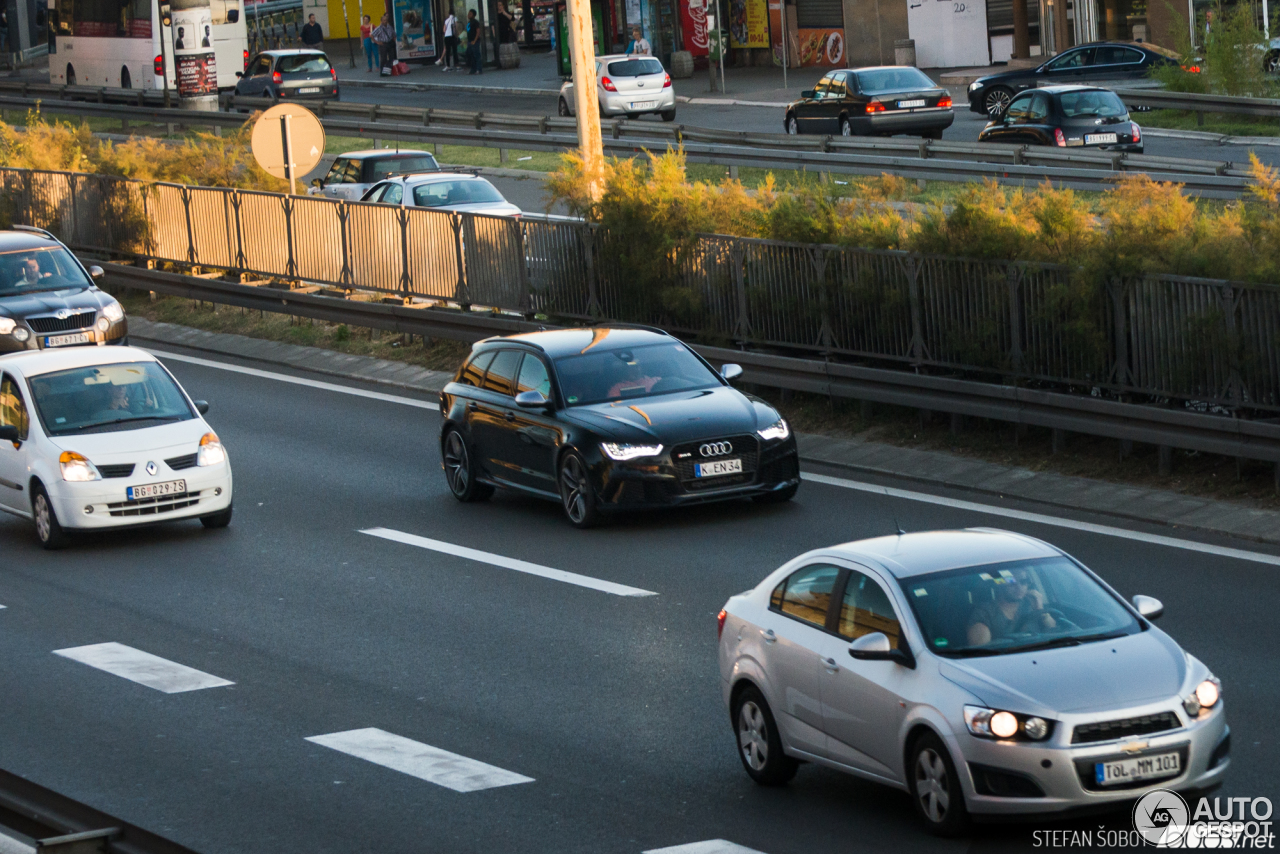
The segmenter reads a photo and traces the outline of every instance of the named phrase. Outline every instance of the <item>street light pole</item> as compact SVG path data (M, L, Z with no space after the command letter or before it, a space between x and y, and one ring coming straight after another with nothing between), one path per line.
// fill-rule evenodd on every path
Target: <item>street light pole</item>
M570 48L575 109L580 150L592 200L598 200L603 192L603 154L599 108L597 99L594 49L590 0L567 0L568 22L568 39Z

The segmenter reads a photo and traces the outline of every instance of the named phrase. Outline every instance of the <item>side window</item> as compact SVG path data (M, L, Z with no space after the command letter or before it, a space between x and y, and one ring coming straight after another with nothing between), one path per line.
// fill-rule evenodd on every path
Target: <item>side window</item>
M872 578L861 572L855 570L850 573L847 581L839 615L838 632L842 637L852 640L873 632L882 632L888 637L891 647L896 649L901 635L900 625L888 596L880 585Z
M343 158L338 158L332 165L324 181L325 184L351 183L347 176L348 168L351 161Z
M772 592L770 600L770 608L773 610L781 610L784 592L786 585L785 578Z
M526 354L519 371L516 389L517 394L528 391L537 391L547 398L551 398L551 385L545 364L537 357L530 354Z
M17 383L6 373L0 381L0 425L18 427L20 438L26 440L28 433L28 414Z
M787 579L780 609L783 613L818 627L825 627L835 585L840 573L839 568L827 565L813 565L799 570Z
M506 395L513 395L512 388L518 363L522 354L517 350L500 350L489 366L483 385L484 389Z
M368 202L380 202L388 189L391 185L389 182L384 184L378 185L368 192L362 200Z
M1049 103L1048 96L1041 93L1036 93L1032 98L1030 106L1027 114L1027 119L1032 122L1038 122L1046 119L1049 113Z
M496 351L489 350L472 357L460 374L458 381L462 384L478 387L482 385L485 372Z
M397 205L401 203L404 188L402 184L396 183L388 183L379 201L385 204Z
M271 58L266 56L260 56L253 66L252 76L259 76L271 74Z
M846 93L845 80L845 72L837 72L832 75L831 80L826 97L830 99L839 99L845 97Z
M1032 96L1029 94L1015 98L1006 110L1005 117L1006 121L1021 121L1029 118L1032 101Z

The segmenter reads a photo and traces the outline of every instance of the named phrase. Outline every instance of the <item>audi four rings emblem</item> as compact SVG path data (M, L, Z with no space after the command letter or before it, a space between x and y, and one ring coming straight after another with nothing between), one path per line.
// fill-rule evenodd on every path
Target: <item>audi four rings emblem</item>
M723 455L730 453L733 448L731 442L719 442L705 443L700 446L699 450L702 456L707 457Z

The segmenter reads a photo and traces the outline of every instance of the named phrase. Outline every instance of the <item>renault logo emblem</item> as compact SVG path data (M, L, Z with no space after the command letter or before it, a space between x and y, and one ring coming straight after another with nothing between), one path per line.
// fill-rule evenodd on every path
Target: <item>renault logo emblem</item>
M702 456L709 457L723 455L730 453L733 449L731 442L723 441L725 442L717 442L705 443L700 446L699 450Z
M148 475L154 476L158 473L158 468L157 464L153 461L147 461L145 468Z

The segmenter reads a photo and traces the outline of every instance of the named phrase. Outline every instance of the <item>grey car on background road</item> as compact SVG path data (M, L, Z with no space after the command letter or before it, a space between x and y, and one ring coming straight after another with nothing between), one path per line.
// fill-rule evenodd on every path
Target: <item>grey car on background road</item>
M323 51L299 49L267 50L254 56L248 63L244 72L237 72L238 81L233 92L238 96L273 98L279 100L312 100L339 99L339 85L336 71Z
M1027 815L1124 806L1155 787L1191 793L1216 788L1229 765L1229 736L1219 682L1203 664L1152 624L1164 607L1153 597L1134 596L1132 604L1065 552L1030 537L989 528L904 534L860 541L809 552L782 566L752 590L731 598L719 615L719 662L724 692L745 770L758 784L779 785L794 777L799 761L815 762L909 792L926 829L941 836L961 833L973 814Z

